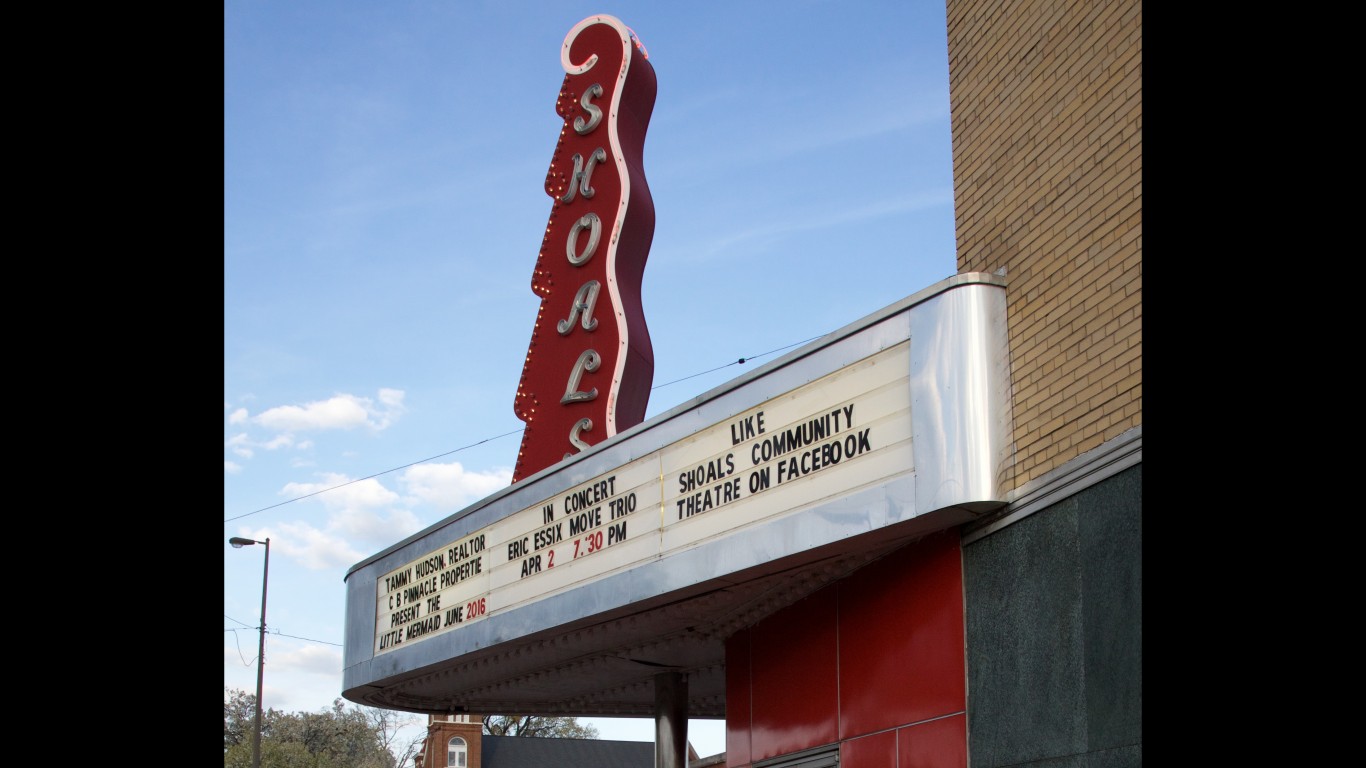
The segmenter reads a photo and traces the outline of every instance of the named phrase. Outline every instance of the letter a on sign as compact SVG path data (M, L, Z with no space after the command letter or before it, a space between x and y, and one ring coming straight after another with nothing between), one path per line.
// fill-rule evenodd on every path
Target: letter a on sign
M642 165L644 137L656 97L656 77L644 49L632 31L611 15L595 15L576 24L567 35L560 54L565 75L555 109L563 121L544 186L553 203L530 286L541 299L514 405L515 414L526 424L513 476L514 483L643 421L653 377L653 353L641 304L642 277L654 230L654 209Z

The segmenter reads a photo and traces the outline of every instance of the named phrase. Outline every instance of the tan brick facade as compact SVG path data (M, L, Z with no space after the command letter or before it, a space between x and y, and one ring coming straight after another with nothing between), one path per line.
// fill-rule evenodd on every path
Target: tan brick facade
M1017 488L1142 422L1142 200L1141 0L947 0L958 272L1004 272L1007 283L1008 326L1013 388L1014 462L1010 484Z

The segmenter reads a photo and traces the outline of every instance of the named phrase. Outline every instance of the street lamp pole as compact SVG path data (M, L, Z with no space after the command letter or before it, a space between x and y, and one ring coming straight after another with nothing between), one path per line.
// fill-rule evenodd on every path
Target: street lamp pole
M260 748L262 728L262 697L266 627L266 605L268 576L270 539L267 537L263 542L240 537L232 537L228 542L236 549L247 545L264 544L265 550L259 635L258 666L255 705L255 718L253 740L253 768L260 768L261 762Z

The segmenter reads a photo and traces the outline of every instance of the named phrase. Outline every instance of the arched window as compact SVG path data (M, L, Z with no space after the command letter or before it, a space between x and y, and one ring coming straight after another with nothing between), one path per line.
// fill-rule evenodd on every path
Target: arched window
M467 747L466 742L463 738L457 737L452 737L448 743L447 764L448 768L466 768L467 764Z

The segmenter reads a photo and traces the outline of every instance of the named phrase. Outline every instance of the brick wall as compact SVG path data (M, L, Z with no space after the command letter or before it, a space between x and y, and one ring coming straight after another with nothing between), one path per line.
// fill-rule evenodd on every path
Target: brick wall
M1142 422L1141 201L1142 185L1141 0L947 0L947 15L958 272L1004 272L1007 283L1008 322L1013 391L1015 457L1010 484L1019 487Z
M468 747L467 758L467 768L480 768L482 761L482 715L458 715L456 716L428 716L428 731L422 752L415 764L417 768L447 768L447 746L450 738L458 736L464 739Z

